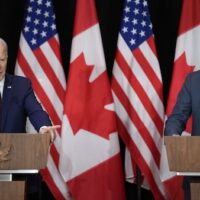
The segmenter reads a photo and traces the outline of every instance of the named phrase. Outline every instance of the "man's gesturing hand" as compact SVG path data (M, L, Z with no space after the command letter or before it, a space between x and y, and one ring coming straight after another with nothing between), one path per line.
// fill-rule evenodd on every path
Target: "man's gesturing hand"
M39 133L43 133L42 134L46 133L50 134L51 138L51 142L55 142L54 141L56 137L56 129L61 128L61 126L60 125L56 125L54 126L44 126L40 128Z

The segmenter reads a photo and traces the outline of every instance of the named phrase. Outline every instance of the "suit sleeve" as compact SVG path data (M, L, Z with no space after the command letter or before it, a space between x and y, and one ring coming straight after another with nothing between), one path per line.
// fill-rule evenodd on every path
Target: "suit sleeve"
M187 121L191 114L192 107L191 92L191 75L188 75L178 96L177 99L176 103L173 110L171 114L167 120L165 125L165 129L164 134L169 136L173 134L181 134L185 129Z
M43 126L50 126L51 124L51 122L48 115L43 109L41 105L38 101L35 95L30 81L28 81L27 88L27 90L25 94L24 101L24 106L26 113L34 127L37 131Z

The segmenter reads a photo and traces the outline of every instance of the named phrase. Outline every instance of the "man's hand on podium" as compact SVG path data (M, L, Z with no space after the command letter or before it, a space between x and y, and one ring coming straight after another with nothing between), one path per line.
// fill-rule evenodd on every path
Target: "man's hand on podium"
M57 125L53 126L44 126L40 128L39 133L44 134L45 133L50 134L51 138L51 142L55 142L54 141L56 137L56 129L61 128L61 126L60 125Z

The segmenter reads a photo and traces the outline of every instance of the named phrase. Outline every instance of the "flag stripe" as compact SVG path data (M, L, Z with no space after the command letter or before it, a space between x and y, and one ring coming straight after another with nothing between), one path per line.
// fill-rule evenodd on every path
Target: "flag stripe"
M117 114L119 115L120 112L120 116L118 116L118 117L127 129L126 133L130 133L129 134L131 138L135 143L135 144L139 150L140 149L142 145L142 153L144 153L143 157L146 162L149 166L152 172L155 172L154 176L158 178L157 179L156 182L160 184L160 180L158 176L159 172L159 170L156 164L152 158L152 154L149 147L148 146L143 139L140 133L139 135L137 130L135 124L133 124L124 107L121 103L117 96L113 92L114 99L118 108ZM133 157L135 160L135 155ZM162 187L161 185L160 187ZM121 132L120 133L121 135Z
M66 87L66 84L64 72L63 68L61 64L61 60L62 59L58 60L56 53L60 49L58 49L57 45L59 45L57 39L56 41L56 36L55 36L51 38L50 37L49 41L41 45L40 48L42 51L47 60L51 61L49 67L51 67L55 75L54 77L56 77L60 83L60 84L63 89L60 91L59 92L64 96L65 91Z
M127 79L141 101L144 106L145 104L145 108L148 113L156 126L159 132L157 133L162 133L163 123L162 119L160 117L152 104L152 102L147 95L147 94L138 80L135 76L131 71L129 66L126 62L124 58L119 50L117 50L116 56L116 60L119 66L123 73L127 78Z
M50 188L51 188L52 193L56 199L62 200L66 200L67 198L66 199L64 195L61 191L59 187L58 189L58 182L56 182L54 181L52 176L51 175L51 174L48 169L49 168L45 168L45 169L40 170L41 175L46 178L44 179L46 183L49 187Z
M134 50L133 54L135 58L146 75L149 79L150 81L153 85L156 91L159 91L162 86L155 73L151 66L148 62L146 58L146 55L139 49L141 48L136 48L138 49ZM158 96L160 97L161 100L162 98L162 96ZM157 95L162 95L162 92L161 94L157 93L159 94Z
M71 199L69 195L68 190L63 178L62 177L59 170L55 165L54 160L53 161L52 156L49 156L47 164L47 169L46 167L45 172L49 173L49 175L48 176L52 178L52 182L54 182L56 187L55 186L55 190L57 188L59 189L59 193L63 195L65 198L67 200ZM59 199L59 195L58 198L56 195L56 199Z
M160 190L160 193L165 194L164 188L159 175L159 171L160 172L157 166L153 160L152 159L152 152L151 152L141 136L136 129L134 124L132 122L123 106L114 92L113 95L115 103L115 104L118 108L117 113L118 118L119 132L123 140L129 149L135 161L141 168L142 174L143 172L148 181L149 185L151 189L154 194L155 190ZM140 154L136 154L139 150ZM156 194L155 199L158 197ZM142 147L142 152L141 149L141 145ZM164 199L162 198L158 198L159 199Z
M147 42L149 47L151 47L151 49L153 53L155 58L157 61L155 62L159 62L158 61L156 58L157 58L157 54L156 49L154 36L152 36L145 42ZM159 63L158 66L158 73L160 71L159 67ZM159 76L160 76L160 74L156 75ZM162 79L161 82L162 84Z
M43 103L44 100L45 102L44 108L46 109L50 116L54 116L51 118L54 124L61 124L61 120L54 109L53 105L51 103L45 93L45 92L38 82L30 67L26 61L25 58L22 53L20 49L19 48L18 57L18 61L21 68L24 74L31 79L33 84L33 88L36 88L35 91L37 95ZM54 154L53 159L55 159L54 161L58 166L58 161L59 157L57 151L56 152L55 149L51 151L55 153ZM52 148L54 148L54 145L52 145Z
M131 105L128 99L122 90L114 77L113 78L113 89L115 93L118 97L120 100L120 101L124 106L128 115L132 122L135 126L137 130L142 129L143 129L143 132L139 134L141 134L141 136L145 142L152 153L152 157L153 156L158 167L159 167L160 159L160 153L158 149L155 144L155 142L151 136L148 129L145 127L142 121L138 115L136 111Z
M53 52L57 58L58 62L60 62L60 66L58 66L62 68L61 57L60 52L59 54L60 50L60 47L58 39L58 35L56 34L54 37L50 38L48 42L50 46L53 51ZM65 77L64 79L60 79L61 82L61 84L63 80L65 80ZM64 76L64 74L62 73L59 73L62 75L60 76ZM60 72L60 69L59 71ZM65 83L64 84L65 86Z
M55 145L52 144L50 150L50 152L52 156L54 162L57 168L58 168L59 156L59 154L55 146Z
M23 55L22 63L18 65L15 69L15 73L19 74L18 73L19 68L24 67L28 68L29 65L29 67L31 66L31 70L34 75L35 73L35 77L40 84L41 87L45 88L44 90L48 98L52 105L57 105L54 108L58 116L62 116L63 112L63 104L58 97L53 87L52 88L52 84L49 80L44 72L40 67L39 63L38 62L27 43L22 34L21 37L23 40L23 41L20 45L20 54ZM54 116L54 115L50 117L52 118L52 121ZM24 65L23 62L28 64L26 64ZM34 63L34 66L31 65L33 65ZM24 58L24 62L23 60ZM26 56L27 55L29 56ZM63 95L64 97L64 94Z
M156 91L160 91L160 88L162 88L162 80L160 70L159 63L157 57L155 56L155 52L152 52L156 50L153 50L153 48L154 45L149 42L153 36L150 38L145 42L141 44L139 48L144 56L143 56L144 61L147 62L148 67L148 71L144 66L141 66L144 70L148 77L150 77L147 75L151 75L153 76L152 81L151 80L152 85L157 85L154 87ZM161 101L163 100L161 97Z
M49 63L49 62L44 55L42 50L39 48L34 51L35 56L38 58L38 63L39 61L40 65L43 69L43 70L46 74L48 78L52 84L55 90L55 91L62 102L64 100L62 95L64 93L64 89L60 83L53 70L52 69L50 64ZM59 91L61 92L58 92Z
M147 128L148 126L148 131L151 135L151 136L154 140L158 150L160 149L160 143L161 137L157 130L155 125L151 118L146 111L145 107L144 106L141 102L140 100L133 89L132 88L128 83L128 81L116 63L115 64L115 68L113 71L113 75L117 82L120 87L119 87L129 100L129 101L131 105L136 111L137 115L140 116L140 119ZM131 112L130 111L128 107L127 112ZM125 103L123 107L127 107ZM144 115L145 117L145 118L143 117Z
M118 50L123 49L123 51L120 51L120 52L127 64L131 63L129 67L131 71L135 76L140 83L146 93L146 94L149 98L150 99L154 99L154 101L151 101L151 103L159 116L160 116L161 119L163 119L164 111L162 112L160 112L164 109L163 104L158 94L158 91L155 91L155 90L152 84L149 79L145 74L141 67L138 63L136 59L133 60L133 55L129 48L127 46L123 38L119 35L118 46ZM153 57L154 57L152 53L150 56ZM154 65L157 66L157 65L158 64ZM150 60L149 58L148 60ZM161 93L161 90L160 91Z
M134 155L134 160L138 163L139 163L138 165L142 167L142 172L146 173L145 174L146 179L147 178L149 183L151 187L152 192L155 194L156 194L155 199L159 199L159 200L163 199L164 200L163 195L160 191L163 188L159 188L159 184L155 182L155 178L154 175L155 171L151 171L151 169L148 165L144 158L143 154L141 154L140 148L137 147L135 142L134 141L130 136L128 132L125 131L127 130L122 123L120 119L118 119L118 129L122 137L122 138L127 145L130 150L131 150L131 154ZM163 192L164 194L164 191Z
M58 135L59 133L58 137L56 137L56 139L53 144L54 146L55 144L56 150L54 150L58 152L60 148L60 142L61 144L60 138L59 134L60 135L60 130L57 130ZM20 67L18 67L17 71L16 69L17 73L18 74L22 76L26 76L25 75ZM17 66L19 66L18 62L16 65Z
M52 104L49 100L44 90L41 86L37 80L37 79L31 69L20 49L19 48L18 56L19 54L18 61L18 62L25 75L31 79L33 84L33 87L37 95L42 102L44 101L45 103L45 105L43 105L50 116L54 116L53 117L52 119L55 124L61 124L61 121L56 112L53 105Z

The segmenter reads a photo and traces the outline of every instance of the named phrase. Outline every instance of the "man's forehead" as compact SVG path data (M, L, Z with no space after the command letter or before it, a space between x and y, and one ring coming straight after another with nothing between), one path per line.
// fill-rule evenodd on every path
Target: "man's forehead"
M0 43L0 48L4 48L5 50L6 46L1 40Z
M7 52L7 46L6 42L2 39L0 37L0 48L2 52L3 50Z

